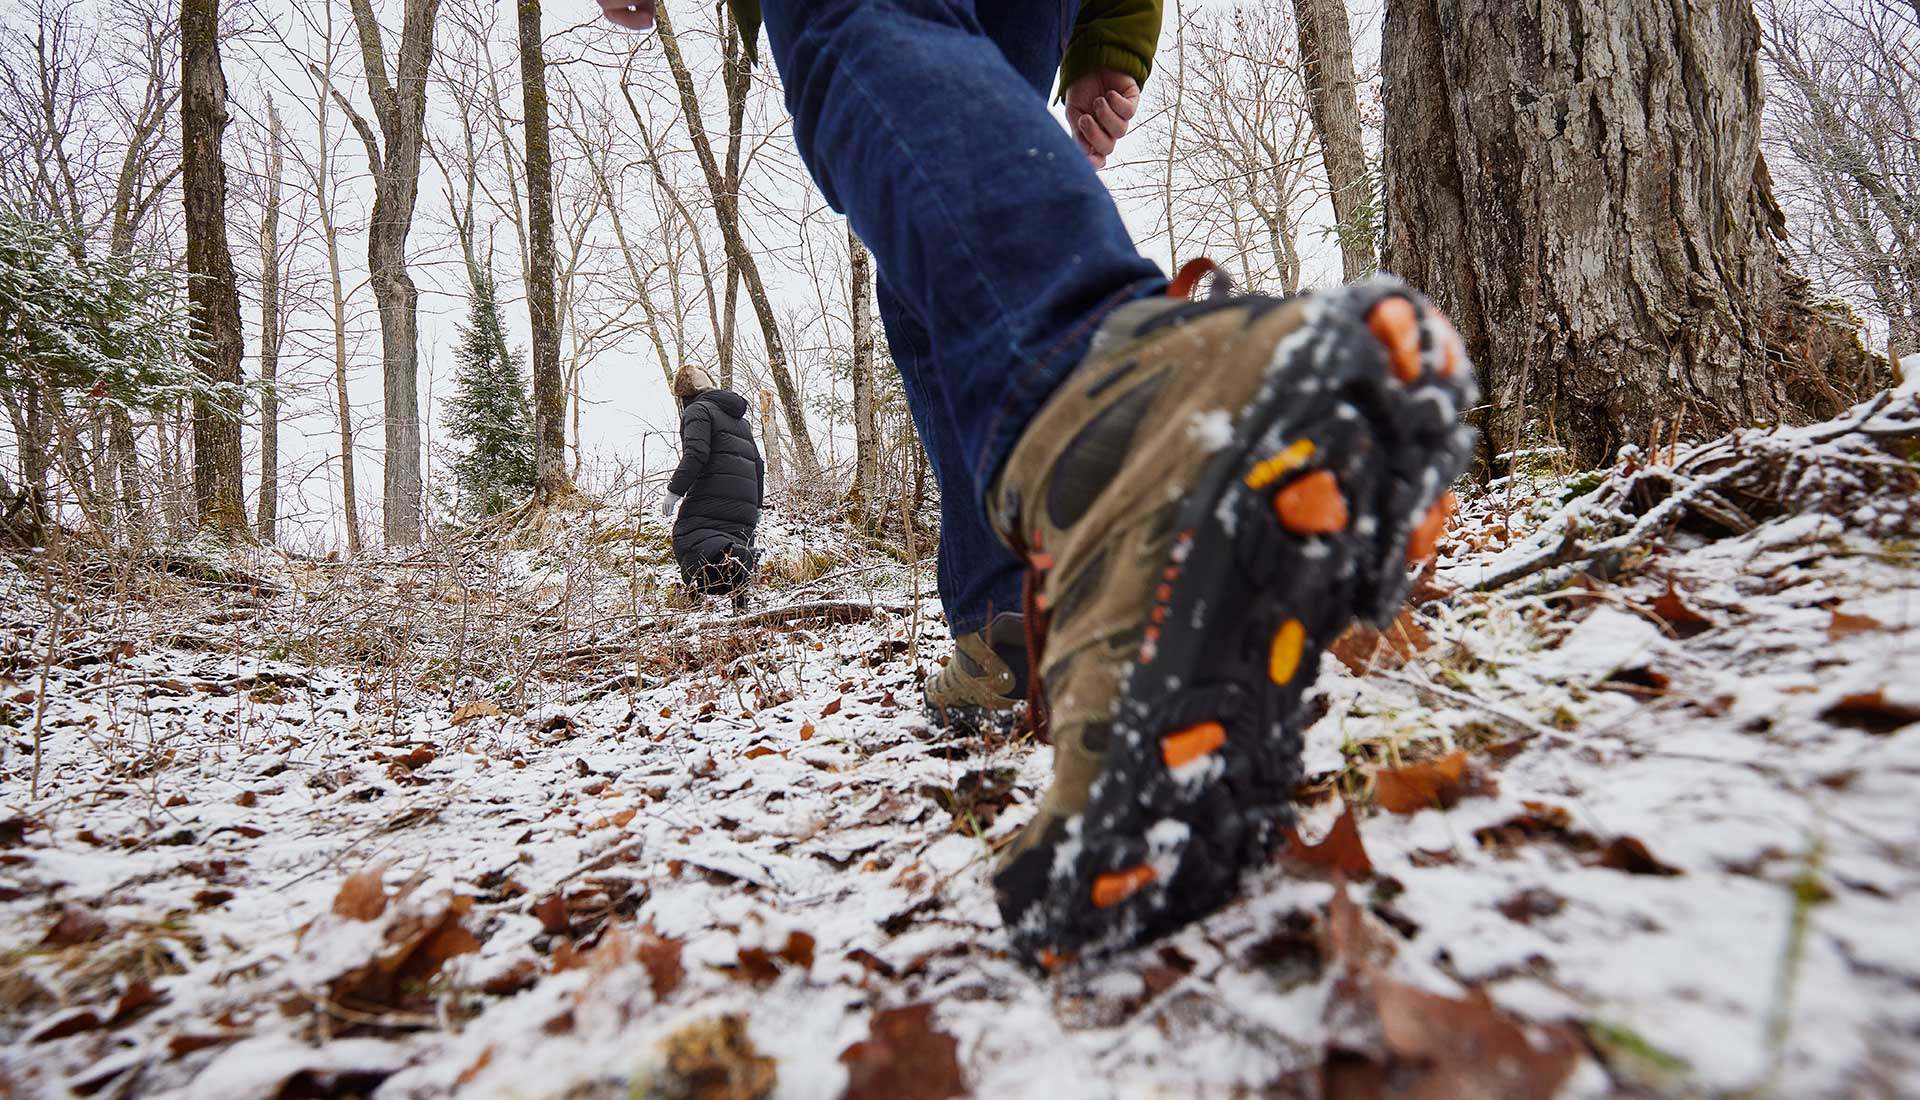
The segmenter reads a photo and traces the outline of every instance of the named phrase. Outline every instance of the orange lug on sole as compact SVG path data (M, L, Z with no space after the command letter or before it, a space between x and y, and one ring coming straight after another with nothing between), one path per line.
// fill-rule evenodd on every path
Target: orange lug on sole
M1403 297L1391 296L1380 301L1369 313L1366 320L1367 326L1386 349L1393 374L1403 382L1413 382L1420 375L1420 336L1417 312L1412 302Z
M1244 480L1247 487L1256 491L1265 488L1308 461L1317 450L1312 440L1302 439L1294 442L1278 453L1258 463Z
M1163 759L1169 769L1174 769L1211 754L1224 745L1227 736L1224 728L1219 722L1205 722L1167 736L1162 742Z
M1291 681L1298 669L1303 655L1305 643L1305 627L1299 620L1287 620L1277 631L1271 644L1269 667L1270 678L1274 684L1283 686Z
M1157 879L1157 874L1151 866L1143 864L1125 870L1107 873L1097 876L1092 886L1092 901L1097 908L1109 908L1122 902Z
M1336 478L1330 471L1320 470L1305 475L1277 493L1274 500L1274 508L1282 523L1288 530L1297 534L1330 534L1344 530L1349 522L1349 510Z
M1434 503L1413 531L1406 552L1406 560L1409 565L1419 564L1432 556L1448 519L1455 508L1456 500L1454 493L1448 490Z

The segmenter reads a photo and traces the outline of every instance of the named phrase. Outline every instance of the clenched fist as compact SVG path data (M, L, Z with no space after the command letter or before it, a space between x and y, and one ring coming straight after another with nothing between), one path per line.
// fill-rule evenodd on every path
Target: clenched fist
M1096 169L1104 168L1119 139L1124 135L1137 110L1141 93L1138 82L1132 77L1112 70L1100 69L1081 76L1068 87L1064 98L1068 125L1079 146Z

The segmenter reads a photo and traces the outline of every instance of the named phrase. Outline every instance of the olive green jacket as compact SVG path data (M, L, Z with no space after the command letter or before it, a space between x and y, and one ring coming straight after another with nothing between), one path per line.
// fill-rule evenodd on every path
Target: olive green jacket
M1060 86L1063 90L1081 76L1099 69L1110 69L1130 76L1144 84L1149 75L1160 32L1163 0L1082 0L1080 10L1065 50L1060 68ZM757 61L757 44L761 22L760 0L729 0L749 58ZM1029 0L1037 4L1049 0Z

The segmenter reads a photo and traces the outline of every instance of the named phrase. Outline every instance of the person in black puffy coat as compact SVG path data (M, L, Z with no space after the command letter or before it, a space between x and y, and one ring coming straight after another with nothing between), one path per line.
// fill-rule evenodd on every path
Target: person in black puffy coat
M682 458L670 481L662 513L671 516L678 510L673 530L673 550L687 588L700 595L735 596L740 603L756 562L754 535L764 496L764 463L745 417L749 404L743 396L718 387L701 367L683 366L674 378L673 393L681 405Z

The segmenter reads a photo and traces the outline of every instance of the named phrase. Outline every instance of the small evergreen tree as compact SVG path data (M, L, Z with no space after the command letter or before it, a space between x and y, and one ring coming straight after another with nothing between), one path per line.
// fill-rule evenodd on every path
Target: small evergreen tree
M500 319L492 277L483 273L475 276L468 324L460 328L455 357L458 390L448 403L446 425L452 437L466 448L452 464L463 512L476 517L495 515L528 499L535 485L533 442L523 366L524 354L508 350Z

